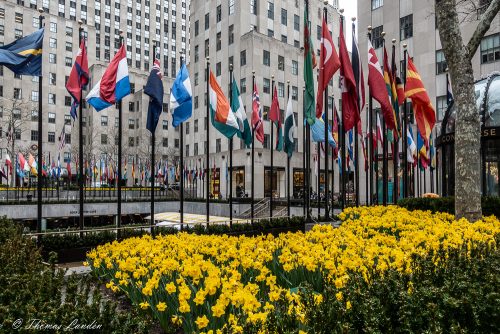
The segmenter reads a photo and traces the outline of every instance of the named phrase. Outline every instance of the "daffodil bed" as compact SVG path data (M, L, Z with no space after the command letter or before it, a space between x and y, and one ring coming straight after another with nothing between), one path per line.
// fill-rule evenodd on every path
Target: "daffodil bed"
M463 219L456 221L450 214L411 211L393 206L347 208L340 216L342 227L316 226L307 233L287 233L279 236L239 237L200 235L182 233L154 238L147 236L133 238L100 246L88 253L87 263L95 274L104 279L108 288L117 293L125 293L133 304L156 317L165 331L182 329L184 333L203 332L212 333L273 332L278 328L291 327L295 332L314 331L314 323L324 323L332 328L330 332L356 328L356 312L370 314L379 308L391 317L412 299L412 294L420 295L422 282L429 279L426 285L441 284L455 268L496 255L500 237L500 222L494 216L472 224ZM359 325L359 330L380 331L383 327L378 319L374 325ZM442 272L441 283L435 283L433 278ZM380 293L388 295L380 295L374 304L372 296ZM405 315L413 320L418 316L410 313ZM461 268L455 276L470 270ZM409 311L419 313L421 305ZM442 298L435 289L432 297ZM397 305L388 308L384 305L390 302ZM385 301L392 298L404 301ZM359 310L361 303L366 310ZM494 303L499 301L498 293Z

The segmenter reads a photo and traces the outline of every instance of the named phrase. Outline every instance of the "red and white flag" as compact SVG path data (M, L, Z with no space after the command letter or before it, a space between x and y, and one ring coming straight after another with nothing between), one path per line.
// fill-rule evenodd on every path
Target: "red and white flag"
M342 24L340 24L339 51L341 65L340 70L340 78L342 97L342 116L345 132L347 132L356 126L360 119L358 104L357 88L351 63L347 49L344 36Z
M316 117L321 118L323 111L323 105L324 103L323 94L333 76L339 69L341 64L325 19L323 19L322 30L322 36L320 48L320 64L316 105Z
M252 128L255 133L255 138L263 144L264 142L264 131L262 119L262 110L259 96L256 83L254 86L253 90L252 113Z

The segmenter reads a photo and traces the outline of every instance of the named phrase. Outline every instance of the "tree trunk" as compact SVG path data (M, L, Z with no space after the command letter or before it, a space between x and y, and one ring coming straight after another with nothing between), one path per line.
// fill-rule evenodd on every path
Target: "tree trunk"
M447 63L449 68L456 109L455 138L455 212L456 218L466 217L471 223L482 218L481 203L481 188L480 169L481 163L480 146L480 122L479 113L475 104L473 67L469 50L464 44L460 29L460 25L455 0L436 0L436 11L439 33Z
M453 88L457 112L455 129L455 213L457 218L465 217L472 222L479 220L482 216L481 201L481 164L480 121L479 114L475 103L473 71L472 66L470 61L465 61L460 68L454 68L460 73L451 73L451 76L454 80Z

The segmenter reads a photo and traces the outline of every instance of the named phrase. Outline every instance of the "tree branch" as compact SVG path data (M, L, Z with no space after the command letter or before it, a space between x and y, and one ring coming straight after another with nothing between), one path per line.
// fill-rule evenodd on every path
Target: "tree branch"
M469 41L467 46L468 54L468 59L471 60L480 44L483 37L489 29L492 21L500 10L500 0L493 0L490 4L486 11L482 16L480 21L474 33Z

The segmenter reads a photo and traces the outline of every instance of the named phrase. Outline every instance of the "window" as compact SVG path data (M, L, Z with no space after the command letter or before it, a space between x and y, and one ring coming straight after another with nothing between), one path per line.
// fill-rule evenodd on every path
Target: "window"
M282 71L284 71L285 64L285 60L284 56L282 56L278 55L278 69Z
M57 23L55 22L50 22L50 32L58 33L57 32Z
M168 120L162 120L162 129L164 130L168 130Z
M219 138L220 139L216 139L216 153L220 153L221 151L221 139Z
M162 138L162 146L164 147L168 147L168 138Z
M298 75L298 62L294 60L292 60L292 75Z
M194 133L197 133L198 131L198 120L196 120L198 119L194 120Z
M229 15L230 15L234 14L235 8L235 0L229 0Z
M70 67L72 66L72 58L70 57L65 57L65 66Z
M199 33L199 21L197 21L199 20L195 21L195 30L194 28L195 32L195 35L196 37Z
M270 52L266 50L263 50L263 64L266 66L270 66Z
M53 38L49 38L49 47L53 48L57 48L57 39Z
M269 94L270 92L270 80L266 78L264 78L263 81L263 92Z
M71 134L69 133L65 133L65 143L67 144L71 144Z
M101 116L101 126L108 126L108 116Z
M259 0L250 0L250 13L254 15L257 15L257 1Z
M218 5L216 9L216 19L217 23L220 22L221 22L222 17L221 6L222 5Z
M38 111L36 110L32 110L31 113L31 121L38 121Z
M240 53L240 66L242 66L246 65L246 50L242 50Z
M38 101L38 97L39 97L38 91L32 91L31 94L31 101L35 102Z
M5 28L3 24L1 25L0 26L0 36L3 36L4 34L4 32Z
M185 133L186 135L190 133L190 129L189 124L190 124L189 122L185 122Z
M294 86L292 86L291 95L292 93L292 100L293 100L297 101L298 99L298 87ZM297 122L296 124L298 124Z
M240 78L240 93L246 93L246 78L242 78L241 80Z
M14 88L14 93L13 95L14 99L22 99L22 89L20 88Z
M209 13L208 13L206 14L205 15L205 22L204 20L205 26L205 30L208 30L209 28Z
M300 19L299 15L294 15L294 30L296 31L300 31Z
M436 50L436 75L441 74L446 72L447 64L445 59L444 54L442 50L438 50L437 52Z
M269 19L273 19L274 21L274 3L269 1L268 0L267 7L267 15Z
M482 64L489 63L500 60L500 34L495 34L483 38L480 45L481 61Z
M320 40L321 40L322 36L322 27L318 25L317 26L317 39Z
M382 5L383 7L383 0L371 0L371 9L374 10L381 7Z
M209 39L206 39L205 42L205 57L209 56Z
M107 134L101 134L101 144L103 145L107 145L108 141L108 138Z
M133 119L129 119L128 122L128 128L132 130L135 129L135 120Z
M268 134L264 134L264 139L263 148L266 149L270 149L270 147L269 143L270 139Z
M128 146L130 147L134 147L135 145L135 141L134 137L129 137L128 140Z
M20 129L15 129L14 132L14 136L16 140L21 140L21 133Z
M216 75L217 77L221 75L221 62L217 62L219 63L216 63Z
M447 109L447 96L445 95L441 96L436 97L436 111L437 121L442 121L444 117L444 115Z
M15 39L19 39L23 37L23 33L21 29L15 29Z
M383 45L383 38L382 36L383 26L379 26L372 29L372 42L374 49L381 48Z
M228 28L228 45L229 45L233 44L234 40L234 25L230 25Z
M55 132L48 132L48 142L51 143L55 143Z
M23 23L23 14L21 13L17 13L16 11L15 16L15 22L18 23Z
M52 85L56 85L56 73L49 72L49 84Z
M49 63L56 64L57 62L56 54L50 53L49 54Z
M49 93L48 96L48 103L51 104L56 104L56 95L52 93Z
M52 112L49 112L48 115L48 123L50 123L55 124L56 120L56 114Z
M221 50L221 32L218 32L216 36L216 50L219 51Z
M71 153L69 152L64 152L63 159L64 159L64 163L70 163L71 161Z
M278 97L284 97L285 91L285 87L284 83L280 82L278 82Z
M195 156L198 155L198 143L194 143L194 154Z
M413 16L411 13L410 15L400 18L400 40L404 40L409 38L413 36Z
M174 146L175 148L179 148L179 139L175 139L174 142Z
M287 10L283 8L281 10L281 24L285 26L287 26Z
M71 119L72 119L70 115L65 115L64 118L64 124L67 125L71 125Z
M65 46L66 51L71 52L72 52L72 44L71 42L67 42L66 41Z
M38 139L38 131L34 130L31 130L31 141L37 141Z
M264 121L269 121L269 117L270 107L268 106L264 106L262 110L263 110L263 116L262 116Z
M22 119L21 118L21 110L19 109L13 109L13 119L18 120Z

